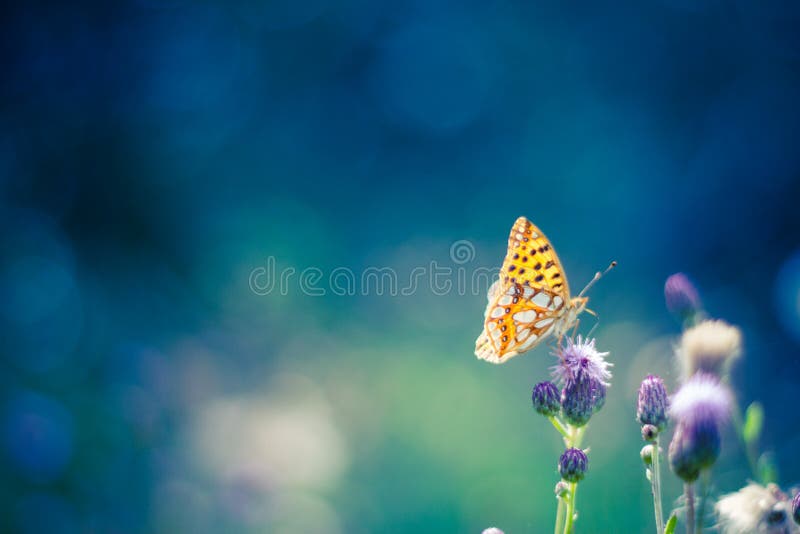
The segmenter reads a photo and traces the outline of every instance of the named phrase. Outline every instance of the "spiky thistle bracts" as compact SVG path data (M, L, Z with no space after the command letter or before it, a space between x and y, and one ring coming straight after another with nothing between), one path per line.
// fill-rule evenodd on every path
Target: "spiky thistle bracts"
M669 402L666 388L662 379L655 375L648 375L641 383L638 393L638 400L636 417L640 424L644 426L654 426L658 432L666 427L668 419L668 411Z
M578 448L569 448L559 457L558 470L563 480L572 483L577 483L583 479L588 469L589 463L588 458L584 451Z
M556 385L546 380L535 385L532 391L532 404L534 409L539 413L548 417L557 415L561 408L560 397L560 393Z
M581 427L587 424L591 417L604 406L606 395L606 386L585 372L578 372L576 378L568 381L561 392L561 408L564 419L569 423L577 427Z

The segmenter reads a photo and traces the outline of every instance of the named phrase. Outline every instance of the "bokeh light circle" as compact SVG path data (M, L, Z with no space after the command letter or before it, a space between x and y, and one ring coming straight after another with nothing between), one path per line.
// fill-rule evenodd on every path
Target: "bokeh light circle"
M3 443L6 455L16 470L22 475L33 482L41 483L53 481L61 475L69 462L73 452L74 439L73 420L68 410L60 402L31 391L22 391L13 396L6 406L3 414L2 433Z
M798 250L783 263L776 279L774 290L774 296L777 315L782 326L800 343L800 250Z

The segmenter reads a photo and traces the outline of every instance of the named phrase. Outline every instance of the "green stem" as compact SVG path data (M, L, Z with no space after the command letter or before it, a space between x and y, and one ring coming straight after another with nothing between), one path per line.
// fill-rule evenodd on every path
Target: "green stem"
M554 427L565 439L569 439L569 430L557 417L553 416L549 416L548 419Z
M569 484L570 493L569 498L567 503L566 520L563 532L565 534L572 534L573 532L575 513L575 507L576 495L578 484L574 482Z
M581 444L584 434L585 434L586 426L575 428L573 426L574 433L573 438L571 442L568 446L570 447L579 448Z
M566 426L555 416L547 417L553 425L563 436L566 448L570 448L572 445L574 437L574 429L571 425ZM567 494L566 496L558 498L558 505L554 534L561 534L564 528L565 516L565 510L567 506L566 500L571 497Z
M566 504L564 498L558 497L558 504L556 520L554 531L554 534L561 534L563 528L565 508Z
M651 481L652 487L657 534L663 534L664 530L664 524L661 497L660 479L659 450L659 437L656 437L655 443L653 445L654 448L652 458Z
M566 509L564 526L563 530L563 534L572 534L574 527L577 485L574 481L568 484L569 490L566 500ZM577 427L569 425L567 429L567 434L565 437L565 443L568 448L579 448L587 426Z
M695 534L695 514L694 491L693 484L689 483L684 483L684 490L686 502L686 530L687 534Z
M700 500L697 512L697 532L702 533L704 521L705 509L710 483L710 470L705 470L701 473L700 482Z

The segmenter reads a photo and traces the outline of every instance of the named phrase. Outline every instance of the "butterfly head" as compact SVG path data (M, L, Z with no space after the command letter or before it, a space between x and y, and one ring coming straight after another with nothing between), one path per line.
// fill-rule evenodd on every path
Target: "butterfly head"
M570 300L570 308L571 308L570 312L574 311L574 316L577 317L580 313L584 311L588 302L588 297L575 297Z

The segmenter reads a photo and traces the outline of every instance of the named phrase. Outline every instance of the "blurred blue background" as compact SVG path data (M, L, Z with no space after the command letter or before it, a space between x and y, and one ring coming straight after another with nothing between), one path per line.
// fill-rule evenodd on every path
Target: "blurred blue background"
M580 487L580 532L651 532L653 513L638 455L642 443L633 415L637 383L650 371L664 374L673 388L677 373L670 353L679 329L663 308L663 280L677 270L697 281L710 314L742 326L747 352L733 376L742 404L760 398L768 412L763 446L775 451L784 487L800 480L800 417L792 407L798 390L800 339L800 106L800 6L793 2L659 0L647 2L442 2L141 0L92 4L22 2L3 7L0 137L0 354L0 531L28 533L244 533L477 532L493 524L510 533L552 531L559 439L529 405L530 386L546 377L553 360L544 346L501 367L480 362L472 355L486 296L470 291L439 293L424 283L408 295L306 295L292 278L286 291L262 295L250 288L251 273L275 260L276 270L393 268L402 281L431 262L468 269L500 266L512 221L525 214L549 234L576 291L613 258L620 266L591 291L591 307L601 314L597 346L610 352L615 374L607 405L590 427L591 473ZM735 491L749 476L744 455L730 434L715 473L716 491ZM475 255L455 266L449 249L456 240L469 240ZM666 501L678 495L676 478L666 474Z

